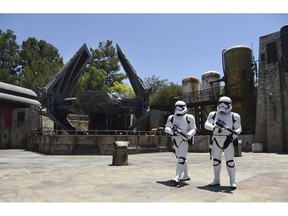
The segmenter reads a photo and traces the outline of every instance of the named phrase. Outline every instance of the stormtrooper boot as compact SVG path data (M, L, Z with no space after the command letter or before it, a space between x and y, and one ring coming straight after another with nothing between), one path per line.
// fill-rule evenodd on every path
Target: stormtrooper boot
M213 182L212 182L207 186L211 187L220 186L220 179L214 179Z
M212 187L216 186L220 186L220 178L221 166L219 166L219 164L213 167L214 171L214 178L213 182L208 185L208 186Z
M230 179L230 188L232 189L236 189L237 187L235 180L235 168L233 169L229 168L228 171L228 172Z
M177 185L180 184L180 177L183 171L184 167L185 166L179 163L177 163L176 171L176 175L175 176L173 180L172 178L173 183Z
M187 162L185 162L184 167L184 176L179 180L182 181L189 181L190 179L190 174L188 170Z
M188 173L184 173L184 176L179 180L184 181L190 181L190 176L189 171Z
M230 182L230 188L232 189L236 189L237 187L236 182L235 184L235 180L234 182Z

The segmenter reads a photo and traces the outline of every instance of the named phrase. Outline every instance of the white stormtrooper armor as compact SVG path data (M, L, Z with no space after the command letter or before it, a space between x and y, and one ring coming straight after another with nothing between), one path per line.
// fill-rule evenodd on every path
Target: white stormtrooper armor
M241 123L241 119L239 114L231 112L232 110L232 102L229 97L223 96L218 101L217 111L210 112L204 126L205 129L213 131L213 137L212 135L213 145L209 147L211 147L211 153L213 158L214 178L213 182L208 185L211 186L219 186L220 184L221 160L223 150L224 152L227 170L230 180L230 186L232 189L236 189L235 175L236 169L234 159L234 149L233 142L242 131ZM237 133L233 134L226 129L216 124L217 120L219 123L219 119L223 123L224 123L226 127L231 129Z
M165 127L165 132L171 135L174 143L173 149L175 150L175 154L178 161L176 169L176 174L173 180L177 185L182 181L186 181L190 180L190 176L186 159L188 151L188 143L196 133L196 125L194 116L190 114L187 114L187 107L185 101L177 101L175 104L175 108L174 115L170 115L167 120ZM183 178L181 175L184 173Z

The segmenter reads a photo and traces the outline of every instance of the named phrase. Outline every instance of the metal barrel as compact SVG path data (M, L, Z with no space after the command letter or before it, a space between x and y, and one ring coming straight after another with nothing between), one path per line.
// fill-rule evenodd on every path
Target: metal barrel
M186 103L190 103L197 102L200 100L200 82L198 78L196 77L190 76L192 77L189 77L182 79L182 98Z
M223 70L225 77L226 81L225 86L225 95L231 97L233 110L231 111L237 112L241 117L241 121L243 133L253 133L255 128L256 109L255 98L254 70L252 69L253 63L252 49L246 46L239 45L241 46L235 46L223 51Z
M226 95L231 97L235 96L246 95L252 94L254 90L254 74L252 69L253 61L252 53L252 49L247 46L239 45L240 46L235 46L223 51L223 66L224 74L226 78L226 86L225 84Z
M219 98L220 92L220 81L216 81L219 80L220 80L220 73L217 71L207 71L202 74L202 80L201 93L201 97L202 101L206 101L215 99Z

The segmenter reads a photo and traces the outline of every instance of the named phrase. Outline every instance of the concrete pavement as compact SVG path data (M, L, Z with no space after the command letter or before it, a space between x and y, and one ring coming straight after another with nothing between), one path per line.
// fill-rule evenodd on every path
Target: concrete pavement
M222 202L288 202L288 154L242 152L242 157L236 157L236 173L237 189L232 191L229 187L229 181L225 163L222 163L221 180L221 186L212 188L205 186L213 180L212 162L209 158L208 153L188 153L188 159L191 181L181 183L180 187L172 187L169 180L175 175L176 158L171 152L134 154L128 155L128 166L112 166L112 156L94 155L45 155L20 149L11 150L0 150L0 202L122 202Z

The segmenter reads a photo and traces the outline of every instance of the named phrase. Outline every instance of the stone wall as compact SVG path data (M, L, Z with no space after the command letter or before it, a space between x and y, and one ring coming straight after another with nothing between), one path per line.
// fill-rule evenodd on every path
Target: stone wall
M130 153L158 152L171 150L172 141L170 136L163 135L159 136L141 135L88 135L64 135L66 134L58 135L36 135L32 134L27 137L27 142L26 149L29 150L39 152L46 154L78 154L80 150L82 154L92 154L111 155L113 152L113 145L114 141L129 141L130 143L128 149Z
M0 149L11 148L25 148L26 144L26 137L28 133L33 133L35 129L40 127L39 113L33 108L11 108L11 114L9 118L12 120L7 120L7 115L5 118L5 108L0 108L0 145ZM7 121L10 123L7 125Z
M262 143L264 147L264 151L271 152L282 152L288 150L288 138L287 133L288 115L287 111L288 107L288 97L287 93L288 89L287 87L288 83L288 73L284 71L281 61L282 59L280 33L276 32L262 37L260 37L259 50L259 75L257 95L256 120L255 143ZM277 61L270 61L269 58L268 47L273 42L276 46L277 51L273 55L277 56Z
M172 151L172 147L173 145L171 137L167 135L104 135L99 135L95 136L91 135L30 135L27 139L27 144L26 149L29 150L39 152L46 154L89 154L112 155L114 150L113 143L116 141L129 141L128 152L130 154L142 153L163 152ZM210 137L209 135L200 135L194 137L194 145L189 145L189 152L200 152L204 153L209 151ZM253 139L253 135L240 135L241 143L242 143L241 148L248 151L251 150L251 147Z

